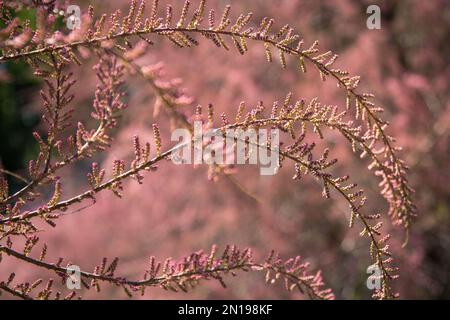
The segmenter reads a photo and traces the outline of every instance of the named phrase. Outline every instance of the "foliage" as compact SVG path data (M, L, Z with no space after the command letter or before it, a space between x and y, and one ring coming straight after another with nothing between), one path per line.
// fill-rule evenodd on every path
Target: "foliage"
M168 5L163 16L159 14L158 0L153 1L146 19L146 3L133 0L126 15L119 10L110 15L96 15L92 6L82 18L81 28L65 34L55 30L57 21L46 17L47 7L37 3L36 29L32 28L28 20L21 21L8 13L7 5L1 8L6 27L0 31L2 55L0 62L25 61L34 71L34 75L45 82L46 90L41 91L43 119L47 127L47 134L33 133L40 148L37 157L29 162L27 184L15 193L9 191L8 181L2 177L0 187L0 208L3 216L0 221L1 252L5 255L54 272L64 280L68 264L61 258L54 264L45 261L47 246L43 247L39 260L29 255L38 242L36 220L45 222L52 226L76 204L88 200L96 201L98 192L109 190L121 198L125 180L131 178L142 184L145 171L156 172L158 163L169 158L174 148L166 148L159 125L153 124L154 141L143 143L137 135L133 139L134 158L130 161L115 160L109 173L96 162L92 162L90 171L87 175L90 187L79 194L67 197L63 192L63 181L71 178L57 174L70 165L89 158L108 149L113 142L112 133L121 121L121 115L127 107L124 77L126 71L138 74L150 84L170 119L172 126L192 129L192 122L199 119L207 129L215 126L214 106L208 105L207 115L199 104L193 114L187 115L179 110L192 101L172 82L165 82L161 79L158 66L141 66L137 61L156 44L152 37L166 39L181 49L196 47L202 41L209 41L219 48L242 55L247 54L250 43L262 44L268 62L272 62L275 51L282 69L288 68L289 57L296 61L299 72L306 73L312 66L323 81L334 81L345 95L345 106L323 104L317 99L295 101L291 92L282 103L273 102L269 115L263 102L250 109L244 101L239 105L233 122L228 114L221 114L220 130L235 128L248 129L277 128L287 134L281 154L280 168L292 164L295 181L310 175L321 184L323 197L330 198L334 193L346 202L350 210L350 227L360 224L360 236L369 240L371 263L381 270L381 288L374 293L374 298L389 299L397 296L390 283L398 274L387 242L390 236L382 231L382 214L366 212L364 191L351 181L349 175L340 175L332 171L338 159L330 159L330 148L317 152L315 139L319 140L336 133L342 136L354 153L367 160L368 168L379 180L379 193L385 198L389 208L387 214L396 225L402 225L408 233L417 211L412 199L413 191L406 177L407 166L399 156L400 149L387 131L388 122L381 117L383 109L375 104L375 95L359 90L360 78L334 66L338 56L330 51L320 52L316 40L310 46L288 25L274 31L274 20L266 17L259 23L252 23L252 13L243 13L234 21L230 14L231 7L227 6L218 20L214 10L206 11L206 1L201 0L195 8L187 0L178 15ZM91 273L82 271L85 288L99 288L99 281L121 286L128 294L154 286L185 291L204 279L216 279L223 283L223 275L237 271L266 271L268 280L284 277L287 289L298 288L312 298L333 298L331 291L323 288L321 273L309 276L306 265L294 258L284 262L278 258L255 263L248 248L242 252L228 246L221 258L216 258L214 248L210 254L193 253L179 263L165 262L161 272L153 257L142 281L115 276L117 258L108 267L107 258ZM96 57L97 85L89 124L81 121L74 128L73 107L75 82L72 68L85 63L86 57ZM1 282L1 289L18 297L29 298L43 281L14 284L13 273L8 280ZM233 168L212 164L209 169L210 179L230 175ZM47 299L51 297L53 280L49 280L33 297ZM17 237L26 237L22 250L12 249ZM49 199L40 189L53 184L53 194ZM70 293L67 298L74 298L76 293Z

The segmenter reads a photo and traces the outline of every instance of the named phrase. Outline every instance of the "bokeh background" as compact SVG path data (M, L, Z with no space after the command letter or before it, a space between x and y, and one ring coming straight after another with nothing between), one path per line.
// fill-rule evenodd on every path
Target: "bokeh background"
M104 257L121 257L120 274L139 278L150 255L178 258L200 249L208 250L212 244L232 244L255 248L257 256L262 257L274 248L285 257L300 255L324 272L324 277L339 299L367 299L372 294L365 286L369 261L368 244L358 237L358 230L348 229L347 206L338 199L322 200L320 186L309 178L300 183L291 181L292 169L287 168L274 177L261 177L254 168L239 168L236 175L209 182L206 167L175 166L166 161L155 173L147 174L143 186L133 181L125 183L124 199L119 199L109 192L99 195L96 204L59 220L57 228L44 227L39 236L49 244L49 257L66 257L83 268L91 270ZM267 16L276 18L277 28L289 23L310 43L318 39L323 50L332 50L339 54L338 66L362 77L361 89L373 92L386 111L385 118L390 119L389 131L404 149L402 156L410 166L409 180L416 190L415 199L419 211L406 248L399 248L405 236L401 228L386 225L393 237L393 252L400 270L400 279L394 283L403 298L432 299L450 299L450 63L450 0L420 1L294 0L210 1L207 7L219 10L229 3L233 5L232 16L252 10L256 20ZM197 49L178 49L168 42L155 39L156 43L138 63L144 64L165 63L166 79L183 78L185 91L196 100L182 111L189 115L194 113L196 104L214 103L217 111L233 115L241 99L254 106L260 100L270 105L291 90L296 98L320 97L321 102L342 105L346 98L331 80L322 84L316 71L311 68L306 75L301 74L292 60L284 71L275 63L266 63L262 45L250 44L249 53L245 56L220 50L203 40ZM23 63L0 64L0 165L7 170L24 173L28 160L36 155L37 147L31 135L33 130L45 130L40 120L39 90L43 86ZM163 130L163 146L169 146L169 120L164 112L154 113L155 96L146 82L134 76L127 80L128 103L131 107L125 112L112 149L94 159L109 169L114 159L130 159L132 152L131 136L138 134L144 139L151 139L151 124L157 122ZM263 274L241 274L237 279L228 278L228 289L212 282L189 293L171 293L158 289L148 290L145 298L286 299L303 298L300 294L290 294L280 285L265 285ZM386 212L386 203L378 193L377 179L367 172L365 163L352 154L350 147L338 135L329 135L324 143L332 147L332 155L340 159L337 170L348 174L365 189L369 199L367 210ZM95 85L92 63L88 58L81 67L74 69L80 80L75 88L76 117L88 121ZM83 161L62 172L65 197L86 189L90 161ZM13 271L23 279L33 280L43 275L43 271L10 261L1 264L1 276ZM371 3L381 6L382 21L381 30L368 30L366 9ZM120 289L104 286L101 294L81 293L86 298L126 298ZM94 5L103 12L126 6L128 1L95 1ZM71 4L87 7L87 1L71 0ZM20 182L11 180L12 189L20 188ZM171 1L178 10L182 7L182 1Z

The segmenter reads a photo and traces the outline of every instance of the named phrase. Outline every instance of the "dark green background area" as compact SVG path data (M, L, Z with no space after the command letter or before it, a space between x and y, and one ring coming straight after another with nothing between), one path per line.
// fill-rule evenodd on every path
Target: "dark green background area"
M27 167L27 160L31 158L37 151L37 147L32 135L32 132L39 122L38 108L33 108L30 104L32 97L38 93L39 82L30 76L30 72L25 64L9 62L0 66L9 79L5 82L0 82L0 160L2 168L15 172L20 172ZM11 190L18 188L18 181L14 179L9 179Z

